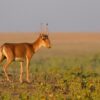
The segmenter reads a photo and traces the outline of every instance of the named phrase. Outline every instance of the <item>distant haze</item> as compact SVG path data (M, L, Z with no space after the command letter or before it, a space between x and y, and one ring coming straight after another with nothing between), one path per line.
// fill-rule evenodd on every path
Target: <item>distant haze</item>
M54 32L100 32L100 0L0 0L0 32L30 32L39 31L40 27L40 23L49 23L49 31Z

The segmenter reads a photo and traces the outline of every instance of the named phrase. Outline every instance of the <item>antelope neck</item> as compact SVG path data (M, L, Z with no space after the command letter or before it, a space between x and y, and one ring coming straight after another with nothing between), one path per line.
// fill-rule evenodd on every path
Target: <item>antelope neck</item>
M34 53L35 52L36 52L40 49L42 45L41 44L40 38L38 38L32 45Z

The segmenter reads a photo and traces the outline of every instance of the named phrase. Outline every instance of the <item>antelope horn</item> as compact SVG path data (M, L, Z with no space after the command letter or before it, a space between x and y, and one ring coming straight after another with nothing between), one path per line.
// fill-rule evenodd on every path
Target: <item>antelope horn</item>
M42 36L43 32L43 23L40 23L40 30L41 28L40 33Z
M45 32L48 36L48 23L46 23Z

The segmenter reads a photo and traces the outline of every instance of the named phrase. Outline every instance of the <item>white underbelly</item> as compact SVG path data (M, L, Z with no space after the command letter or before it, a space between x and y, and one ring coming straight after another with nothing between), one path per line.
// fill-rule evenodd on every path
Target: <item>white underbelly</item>
M24 61L24 58L17 57L16 56L15 61Z

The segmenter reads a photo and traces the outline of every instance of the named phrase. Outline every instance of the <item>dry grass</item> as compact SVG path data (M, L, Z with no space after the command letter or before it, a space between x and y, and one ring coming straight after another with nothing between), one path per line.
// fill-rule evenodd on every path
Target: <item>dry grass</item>
M52 45L52 49L51 49L50 53L55 53L56 51L59 56L60 52L62 55L62 53L69 54L70 51L70 53L77 52L75 53L80 52L82 52L80 51L87 53L85 52L90 53L88 52L92 53L97 52L99 53L100 49L100 34L98 33L61 33L57 32L59 33L51 33L50 36L51 41ZM39 35L31 32L27 33L0 33L0 44L2 44L6 42L31 42L35 41L35 40L38 36ZM46 52L48 53L47 49ZM45 51L44 49L43 51Z

